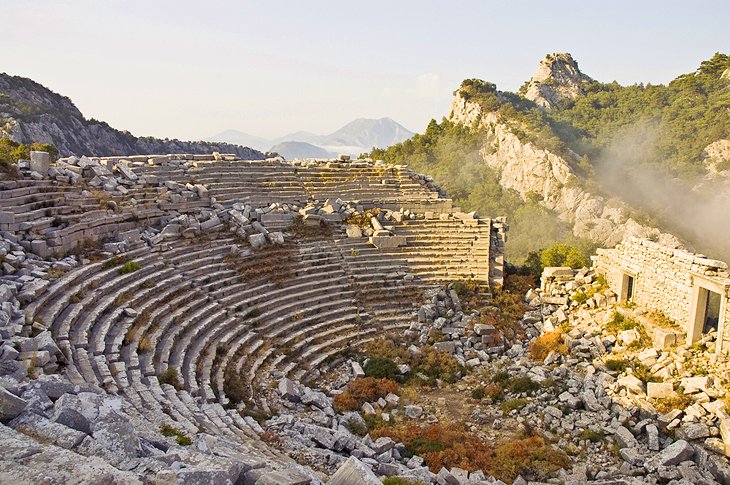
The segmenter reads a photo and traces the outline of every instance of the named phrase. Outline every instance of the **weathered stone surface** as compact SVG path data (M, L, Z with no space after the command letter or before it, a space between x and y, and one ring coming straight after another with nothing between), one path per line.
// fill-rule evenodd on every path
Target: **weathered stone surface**
M7 424L17 431L42 441L50 442L63 448L71 449L80 444L87 435L84 433L51 421L46 418L31 412L24 412Z
M301 396L298 388L293 381L287 378L282 378L278 384L278 388L279 392L282 397L291 401L297 402L301 400Z
M661 399L670 397L675 395L674 389L672 384L667 382L655 383L657 382L649 382L646 384L647 390L647 397L653 399Z
M249 241L249 242L254 249L258 249L264 247L266 244L266 236L263 234L253 234L248 237Z
M657 458L662 465L670 466L668 465L675 465L692 457L694 453L694 450L688 442L684 440L679 440L671 444L661 451Z
M30 170L40 173L42 175L46 175L50 167L50 155L48 152L40 151L33 151L33 149L30 153Z
M407 407L406 405L404 412L406 417L411 418L417 418L421 417L423 413L423 409L421 406L413 405L408 405Z
M631 448L637 446L637 441L633 434L624 426L619 426L615 432L614 436L620 448Z
M28 404L26 401L8 391L4 387L0 386L0 421L6 422L15 418L21 414Z
M355 457L350 457L337 471L326 484L330 485L379 485L382 483L369 467Z

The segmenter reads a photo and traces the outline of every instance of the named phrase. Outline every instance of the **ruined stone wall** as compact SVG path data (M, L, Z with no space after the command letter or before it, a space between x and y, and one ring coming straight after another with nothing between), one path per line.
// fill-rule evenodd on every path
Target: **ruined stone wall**
M503 286L504 282L504 257L505 245L509 228L505 217L498 217L490 221L489 271L489 279L490 287Z
M687 330L690 318L693 289L699 278L711 281L719 286L727 286L728 282L727 263L706 258L680 249L673 249L646 239L628 238L612 249L599 249L593 258L594 268L596 272L605 276L611 288L620 296L623 276L627 274L634 277L633 301L640 306L661 311ZM730 320L726 310L725 321Z

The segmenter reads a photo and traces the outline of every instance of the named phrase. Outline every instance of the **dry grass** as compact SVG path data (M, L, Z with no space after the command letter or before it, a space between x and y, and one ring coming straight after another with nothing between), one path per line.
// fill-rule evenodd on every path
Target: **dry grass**
M530 357L537 362L543 362L550 352L554 351L562 355L567 355L568 351L569 350L562 337L563 333L561 330L555 330L544 334L534 340L530 346Z

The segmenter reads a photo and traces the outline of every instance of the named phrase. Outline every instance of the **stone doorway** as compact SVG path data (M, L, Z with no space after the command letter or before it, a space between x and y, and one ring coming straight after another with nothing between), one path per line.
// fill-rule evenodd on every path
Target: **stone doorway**
M698 276L694 276L694 285L692 289L692 295L687 340L691 343L695 342L714 329L718 333L717 344L717 351L722 347L722 337L725 323L726 299L727 290L725 286Z
M633 299L635 288L635 277L632 275L624 273L622 276L620 298L622 302L632 301Z

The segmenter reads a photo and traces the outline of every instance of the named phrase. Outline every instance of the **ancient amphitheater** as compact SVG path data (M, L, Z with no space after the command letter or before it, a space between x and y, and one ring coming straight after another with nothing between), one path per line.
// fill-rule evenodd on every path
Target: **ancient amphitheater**
M304 385L342 363L348 351L388 332L419 334L425 321L424 305L441 297L456 305L442 286L448 281L475 280L485 291L502 282L504 245L507 229L504 219L483 219L462 212L426 178L403 167L362 160L326 161L242 160L220 154L64 159L50 164L44 154L35 153L18 178L0 181L1 279L2 322L0 424L0 481L8 483L206 483L305 484L329 479L271 446L255 417L298 407L315 414L317 425L301 422L301 434L324 453L326 467L335 472L328 483L369 483L374 474L357 459L390 453L379 475L409 474L431 482L437 477L422 466L407 466L390 440L366 441L345 431L342 415L333 412L330 397Z

